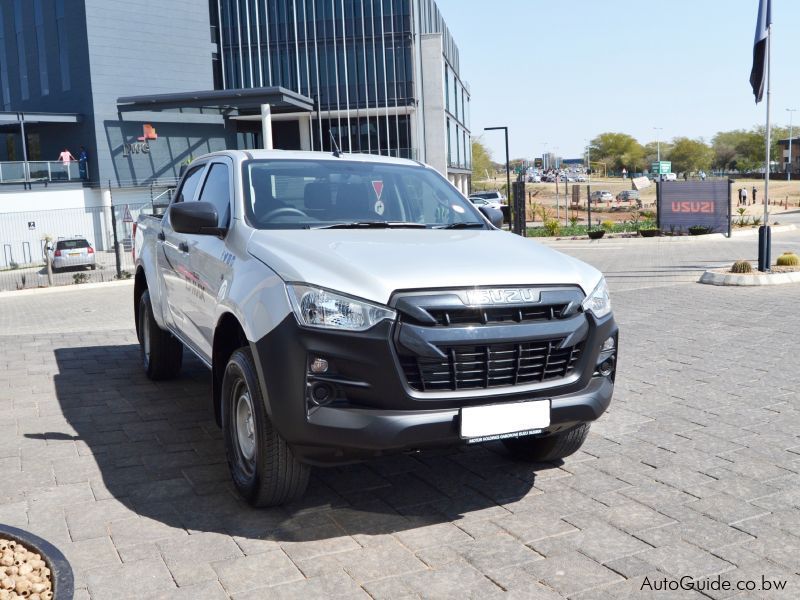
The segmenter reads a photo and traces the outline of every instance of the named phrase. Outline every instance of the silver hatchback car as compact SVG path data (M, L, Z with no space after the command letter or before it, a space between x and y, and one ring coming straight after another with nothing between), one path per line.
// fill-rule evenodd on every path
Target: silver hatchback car
M70 267L87 266L92 270L96 269L96 261L95 252L90 243L85 238L79 237L60 239L49 246L48 253L48 257L54 271L61 269Z

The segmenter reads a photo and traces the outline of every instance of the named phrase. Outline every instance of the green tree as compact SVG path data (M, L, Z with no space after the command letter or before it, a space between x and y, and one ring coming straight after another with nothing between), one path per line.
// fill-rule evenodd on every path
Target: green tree
M680 137L673 140L671 148L668 154L668 158L672 163L672 168L673 172L694 172L702 170L707 170L710 168L714 158L714 152L712 148L701 139L694 140L684 137Z
M645 157L645 163L644 168L649 170L651 163L656 162L660 156L661 160L666 160L672 147L671 143L664 141L657 142L657 140L644 145Z
M495 173L495 169L490 152L482 142L477 138L472 138L472 175L473 181L482 181L494 177Z
M609 169L619 171L624 167L632 172L641 171L645 164L645 149L637 140L628 134L611 132L607 132L599 135L591 141L591 160L606 163Z

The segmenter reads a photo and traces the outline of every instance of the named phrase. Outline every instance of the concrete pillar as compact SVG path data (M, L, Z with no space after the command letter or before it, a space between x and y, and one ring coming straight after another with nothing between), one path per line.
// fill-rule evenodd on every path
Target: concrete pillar
M299 133L301 150L308 151L312 150L310 137L311 125L311 118L310 115L307 117L300 117L299 122Z
M273 142L271 116L271 108L269 104L262 104L261 107L262 134L263 142L263 148L269 150L273 150Z
M103 247L98 247L97 250L106 251L113 248L113 229L111 213L113 209L112 204L112 194L110 188L102 189L102 199L101 204L104 218L103 237L102 241ZM87 191L84 191L84 195L86 195Z

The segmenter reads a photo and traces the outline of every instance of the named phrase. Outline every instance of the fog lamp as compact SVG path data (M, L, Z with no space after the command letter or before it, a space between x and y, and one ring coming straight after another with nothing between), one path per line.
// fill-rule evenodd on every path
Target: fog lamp
M598 370L599 374L605 377L610 375L614 371L615 361L614 357L610 357L599 365Z
M319 374L327 372L329 367L328 361L324 359L319 357L315 357L312 361L310 365L310 369L312 373Z

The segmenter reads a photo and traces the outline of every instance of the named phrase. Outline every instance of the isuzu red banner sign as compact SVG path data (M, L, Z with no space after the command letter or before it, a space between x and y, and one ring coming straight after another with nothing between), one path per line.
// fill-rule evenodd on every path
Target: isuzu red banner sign
M712 232L727 233L729 229L730 211L730 184L728 180L714 180L710 181L694 181L690 182L672 181L659 183L658 200L658 221L662 231L687 231L689 227L702 226L710 228Z

